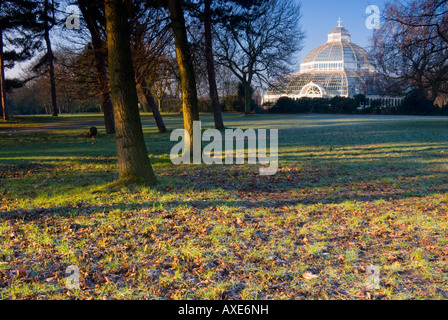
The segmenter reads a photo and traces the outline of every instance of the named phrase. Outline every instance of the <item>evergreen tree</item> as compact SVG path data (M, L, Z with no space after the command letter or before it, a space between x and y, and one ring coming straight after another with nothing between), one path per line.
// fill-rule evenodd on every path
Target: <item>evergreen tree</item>
M9 113L7 109L6 93L13 88L20 87L24 82L17 79L6 80L5 75L5 68L12 69L16 63L30 59L35 51L40 47L40 42L33 37L33 33L36 29L36 12L38 3L30 0L0 0L0 114L4 120L9 120Z

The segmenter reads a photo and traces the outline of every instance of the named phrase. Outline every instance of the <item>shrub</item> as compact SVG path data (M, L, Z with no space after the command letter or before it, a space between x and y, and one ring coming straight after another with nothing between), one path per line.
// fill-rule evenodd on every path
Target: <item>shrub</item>
M347 98L338 96L334 96L330 101L331 113L342 113L351 114L357 112L357 107L355 99Z
M225 98L221 104L221 107L223 111L232 112L243 112L245 111L244 104L244 95L243 97L236 95L238 94L232 94L234 95L229 95ZM250 104L250 108L252 112L256 110L257 105L253 99L251 99Z
M356 94L358 95L354 95L353 98L355 101L356 107L358 107L362 105L366 105L368 101L367 100L366 96L363 94Z
M312 104L312 108L311 111L315 113L330 113L330 100L325 98L315 98L317 99L312 99L311 106Z
M448 102L447 104L441 107L440 112L441 115L448 115Z
M164 99L162 102L162 112L174 113L178 113L181 112L182 108L182 103L181 99L176 98L172 98L170 99Z
M310 112L312 108L311 103L311 99L307 98L302 98L297 100L287 97L280 97L277 101L268 111L271 113L303 113Z
M201 112L213 112L211 102L211 100L207 98L202 98L198 99L198 111Z
M435 110L433 103L426 98L423 90L419 89L413 89L406 95L398 109L398 112L402 114L419 115L423 115L432 114Z

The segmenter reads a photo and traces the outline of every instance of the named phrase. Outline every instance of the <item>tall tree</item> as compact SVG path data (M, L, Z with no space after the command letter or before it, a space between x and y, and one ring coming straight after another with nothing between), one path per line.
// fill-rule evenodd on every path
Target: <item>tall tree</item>
M174 71L177 70L177 65L174 66L173 63L177 64L176 60L172 61L169 57L162 57L157 60L157 67L154 72L152 72L150 79L150 84L155 98L157 98L158 106L159 110L162 111L162 105L163 99L167 92L171 88L173 81L177 81L177 76Z
M5 121L9 119L8 112L6 104L6 91L4 65L3 43L3 31L1 27L0 30L0 114ZM0 5L1 6L1 2ZM1 11L1 7L0 8Z
M130 31L128 19L129 1L117 0L105 0L105 7L107 38L108 60L109 64L111 97L114 110L114 114L116 134L116 140L119 169L119 179L123 182L131 181L144 182L150 185L157 185L157 180L152 168L148 155L144 139L138 107L138 102L135 79L135 75L132 62L130 43Z
M290 67L293 63L294 54L301 49L304 34L299 24L300 16L300 5L291 0L242 1L236 0L227 2L222 1L221 8L221 19L216 33L217 45L216 54L218 62L226 67L241 81L245 89L245 114L251 114L250 105L251 98L250 87L255 77L261 83L268 83L270 78L277 77L290 71Z
M148 86L146 81L144 77L137 71L136 70L136 75L137 83L140 83L139 84L152 113L159 131L161 133L167 132L166 131L166 129L162 116L161 116L159 107L156 103L154 97L151 92L150 87Z
M45 0L44 3L43 14L42 18L44 27L44 37L46 45L48 66L48 70L50 82L51 92L52 112L52 116L57 116L58 112L56 94L56 88L54 68L54 57L50 37L50 31L55 23L55 18L54 14L55 10L54 4L55 6L54 0L52 1L50 5L49 0Z
M0 0L0 113L4 121L9 119L9 113L7 109L6 93L12 88L21 86L25 82L14 79L5 79L5 69L13 67L15 63L27 60L32 57L35 50L39 48L40 42L35 40L32 36L32 32L36 27L36 13L37 3L30 0Z
M100 94L103 114L105 123L106 133L111 134L115 133L115 128L113 110L110 94L108 74L107 68L105 60L106 51L104 37L101 31L101 26L104 25L104 17L102 7L103 1L93 0L78 0L78 4L85 21L91 37L91 44L95 58L95 64L97 72L98 88Z
M186 147L185 145L186 150L193 150L193 121L199 121L198 103L195 74L192 58L193 59L188 39L183 7L184 1L180 0L168 0L168 7L170 15L175 43L177 60L180 72L182 96L182 107L184 123L184 129L191 135L189 140L185 139Z
M210 97L214 115L215 128L220 129L224 128L223 120L222 115L216 81L215 69L213 55L212 32L212 15L211 8L212 0L205 0L204 13L204 26L205 48L205 53L207 65L207 69L209 85Z
M430 101L434 102L439 95L448 93L448 3L444 0L414 0L407 2L388 1L383 12L383 18L384 22L379 30L374 33L371 56L377 71L389 77L391 87L398 90L406 90L410 87L418 88L422 90Z

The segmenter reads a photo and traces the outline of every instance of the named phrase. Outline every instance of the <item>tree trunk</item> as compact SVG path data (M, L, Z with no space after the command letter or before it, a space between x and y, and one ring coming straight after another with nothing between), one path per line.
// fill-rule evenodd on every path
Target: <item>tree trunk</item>
M246 82L242 85L244 85L245 110L245 115L249 115L251 114L250 105L251 98L250 87L249 83Z
M78 0L80 10L85 20L91 36L92 42L92 47L94 52L98 83L98 88L101 98L101 108L104 115L105 126L107 135L115 133L115 127L112 103L110 97L109 80L107 74L107 69L105 61L104 45L99 32L97 23L93 15L93 6L96 4L92 1L84 0Z
M8 112L6 104L6 92L5 79L4 66L3 45L3 33L1 27L0 30L0 104L1 104L0 108L0 112L2 116L3 120L7 121L9 118Z
M112 102L111 102L109 86L106 67L103 54L99 51L103 48L101 46L99 47L92 41L94 52L96 68L97 72L98 84L98 88L100 93L102 110L104 115L105 127L107 134L115 134L115 126L114 119Z
M54 58L52 50L49 32L51 28L48 20L50 19L48 15L49 13L49 7L48 0L45 1L44 14L45 15L44 19L46 19L45 24L44 36L47 49L48 68L51 88L52 113L52 116L58 116L58 111L56 97L56 87L55 83L54 64Z
M185 139L185 143L189 143L189 146L185 146L187 150L193 150L193 121L199 121L198 102L197 95L195 74L186 30L184 14L182 6L184 1L176 0L168 0L168 6L170 14L176 49L177 62L179 67L180 72L182 96L182 101L184 124L184 129L190 134L190 140Z
M153 96L149 89L145 80L141 74L137 71L136 72L136 76L137 80L139 83L146 100L152 112L157 125L158 129L160 133L166 132L166 128L164 124L163 119L156 104Z
M139 182L144 182L150 185L156 185L157 181L150 162L144 139L138 107L138 100L130 47L130 30L128 22L128 13L127 2L122 0L105 0L108 58L110 74L110 80L111 98L113 106L116 132L115 138L116 140L119 169L119 182L124 183L128 181Z
M222 114L219 102L218 90L217 89L216 80L213 57L212 37L211 24L211 4L212 0L205 0L204 19L204 26L205 48L205 54L207 67L209 86L210 97L213 110L215 126L216 129L220 129L224 128Z

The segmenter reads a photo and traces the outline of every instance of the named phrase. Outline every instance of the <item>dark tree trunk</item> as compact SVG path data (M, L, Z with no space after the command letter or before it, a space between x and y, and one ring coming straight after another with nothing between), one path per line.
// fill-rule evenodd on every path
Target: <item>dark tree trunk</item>
M115 136L116 140L120 182L126 183L127 181L144 182L150 185L156 185L157 181L150 162L144 139L138 107L138 101L130 45L130 30L128 22L128 14L127 1L119 0L105 0L108 58L110 74L110 80L111 98L114 110L114 114L116 134Z
M150 108L152 112L157 125L158 129L160 133L166 132L166 128L164 124L163 119L156 104L153 96L149 89L145 80L141 74L137 71L136 72L136 77L139 84Z
M98 85L99 93L100 91L102 109L104 116L105 126L107 134L111 134L115 133L115 126L114 121L113 108L112 103L110 97L110 93L106 67L103 54L101 52L102 46L98 46L95 44L93 44L96 68L97 69Z
M0 30L0 105L1 103L0 109L0 113L2 117L5 121L9 120L8 109L7 111L6 100L6 92L5 79L4 66L3 45L3 33L1 27Z
M98 89L100 93L102 109L104 116L105 126L107 135L115 133L115 127L112 103L110 97L109 82L105 60L104 46L100 34L97 22L93 15L93 8L94 4L93 1L83 0L78 0L79 6L91 35L92 43L92 47L94 52L98 83Z
M244 89L245 107L245 113L246 115L250 115L251 113L250 107L251 95L250 85L246 82L242 85L244 85Z
M209 85L210 98L213 110L215 126L216 129L220 129L224 128L222 114L219 102L218 90L217 89L216 80L213 57L212 37L211 22L211 4L212 0L205 0L204 19L205 52L206 60Z
M179 67L181 81L182 99L184 124L184 128L190 136L189 146L191 151L193 150L193 121L199 121L198 102L197 96L195 75L190 48L188 41L186 28L183 7L182 9L183 1L177 0L168 0L168 6L170 14L176 49L177 62ZM187 138L184 142L188 143Z
M48 16L49 12L49 5L48 0L45 1L44 14L46 19L45 24L44 36L47 49L48 68L51 88L52 113L52 116L57 116L58 112L56 96L56 87L55 83L54 64L54 58L49 34L51 27L49 24L50 17ZM54 8L51 9L54 10Z

